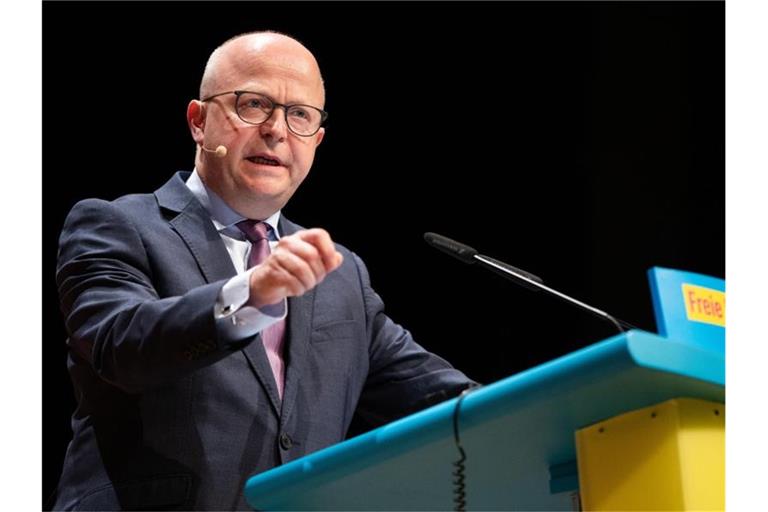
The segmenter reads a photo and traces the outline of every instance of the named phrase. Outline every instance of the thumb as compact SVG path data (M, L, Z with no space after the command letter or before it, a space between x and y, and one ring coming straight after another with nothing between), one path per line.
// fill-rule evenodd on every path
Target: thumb
M339 267L342 263L344 259L343 255L341 253L337 251L335 254L334 265L334 269Z

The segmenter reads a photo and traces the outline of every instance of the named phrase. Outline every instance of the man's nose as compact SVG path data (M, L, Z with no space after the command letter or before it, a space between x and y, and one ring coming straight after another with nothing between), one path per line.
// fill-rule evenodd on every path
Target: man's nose
M260 131L263 137L271 137L280 140L284 139L287 135L288 129L286 122L286 119L284 107L276 105L269 118L260 125Z

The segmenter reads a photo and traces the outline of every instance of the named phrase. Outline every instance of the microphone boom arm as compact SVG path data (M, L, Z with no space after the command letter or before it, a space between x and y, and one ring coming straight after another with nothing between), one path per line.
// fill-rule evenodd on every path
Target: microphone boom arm
M586 304L545 285L539 280L538 282L530 277L509 268L510 266L488 257L480 254L475 254L473 258L488 268L529 289L544 290L554 295L564 301L586 310L598 317L610 322L621 332L625 332L624 327L631 329L636 329L632 325L617 319L603 311Z
M535 291L543 290L564 301L583 309L600 318L609 322L621 332L625 332L624 328L631 329L638 329L634 326L614 317L605 312L586 304L549 287L543 284L543 280L537 276L490 257L480 254L473 248L441 235L427 231L423 236L427 243L435 248L468 264L480 263L486 268L528 289Z

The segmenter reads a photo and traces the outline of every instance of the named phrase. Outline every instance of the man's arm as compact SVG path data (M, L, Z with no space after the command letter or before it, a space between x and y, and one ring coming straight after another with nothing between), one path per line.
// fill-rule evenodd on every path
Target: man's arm
M137 228L128 216L112 203L98 200L87 200L77 204L67 217L60 239L57 281L62 310L73 350L88 361L99 376L126 391L135 392L180 376L225 357L233 348L218 338L213 312L213 306L225 280L197 287L180 296L160 298L156 290L146 248Z
M157 291L157 283L163 277L152 273L172 270L153 268L140 230L131 216L113 203L97 200L88 200L77 204L68 217L61 235L57 279L61 304L73 349L90 363L98 375L126 391L138 391L178 377L196 369L215 362L250 343L258 333L251 331L243 338L237 329L225 329L222 325L230 319L214 313L227 279L193 288L179 296L161 297ZM283 238L266 260L251 271L249 280L250 294L249 305L260 308L303 293L314 287L341 264L343 259L324 230L310 229ZM187 271L197 272L196 266Z
M448 398L459 395L463 390L475 384L472 380L438 356L427 351L415 342L409 332L394 322L385 314L383 301L372 288L366 267L360 258L354 256L363 289L366 312L368 336L370 340L370 371L356 412L368 423L375 425L384 424Z

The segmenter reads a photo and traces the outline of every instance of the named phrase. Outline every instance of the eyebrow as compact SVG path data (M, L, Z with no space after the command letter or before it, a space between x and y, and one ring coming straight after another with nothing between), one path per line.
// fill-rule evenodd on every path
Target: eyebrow
M274 103L279 103L274 99L272 95L261 91L249 89L235 89L231 92L245 92L258 94L266 97ZM290 101L284 104L288 106L299 105L310 106L318 109L323 110L323 108L312 104L313 103L302 101Z

